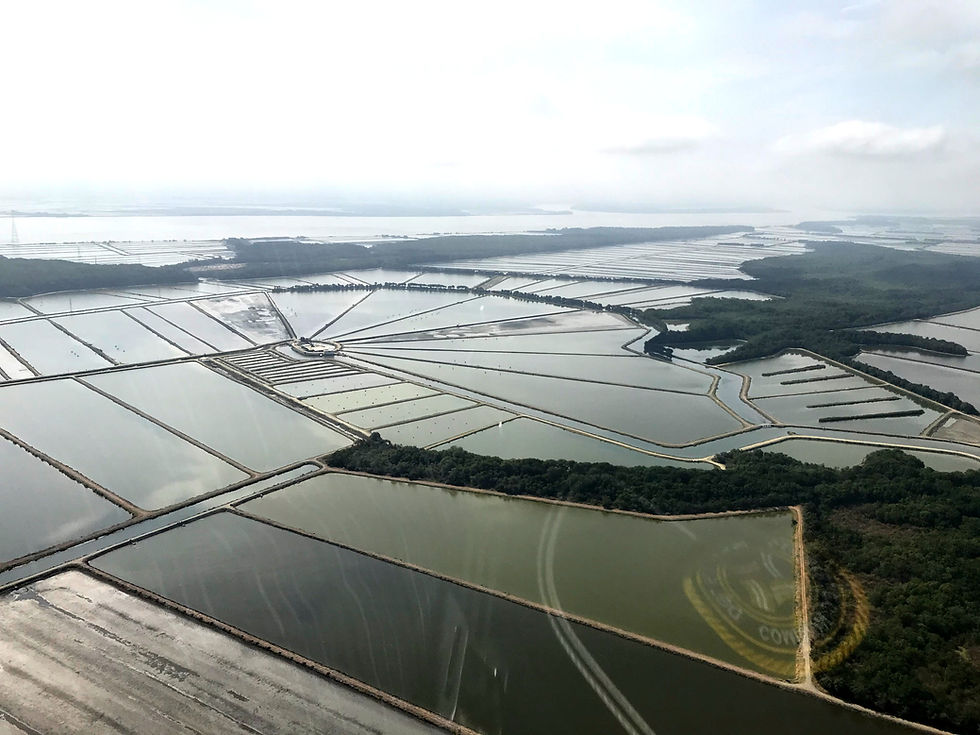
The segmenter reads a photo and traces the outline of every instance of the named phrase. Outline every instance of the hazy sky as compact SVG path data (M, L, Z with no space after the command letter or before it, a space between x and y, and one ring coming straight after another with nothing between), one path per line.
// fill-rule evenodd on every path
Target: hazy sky
M378 198L394 195L507 198L533 203L632 202L663 206L753 206L980 211L980 0L752 1L748 0L496 2L221 0L196 2L11 0L0 3L4 106L0 121L0 191L12 194L87 188L265 191L324 189Z

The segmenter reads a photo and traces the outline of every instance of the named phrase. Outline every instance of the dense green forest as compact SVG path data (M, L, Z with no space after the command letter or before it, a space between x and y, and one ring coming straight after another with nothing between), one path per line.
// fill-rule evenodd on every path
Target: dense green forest
M235 253L235 268L208 270L208 277L227 278L290 275L339 270L383 267L394 268L450 260L488 257L597 247L682 238L699 238L754 230L743 226L694 226L688 227L630 228L605 227L554 229L535 234L438 236L414 240L375 243L369 246L350 243L319 244L286 240L249 240L233 237L225 242Z
M853 327L921 318L980 305L980 259L928 252L906 251L852 243L811 243L813 250L805 254L748 261L740 269L754 278L751 289L779 297L768 301L704 298L695 300L689 305L667 310L647 310L651 319L681 320L691 324L685 332L662 332L648 342L651 353L665 346L743 340L734 350L707 361L712 364L764 357L788 348L804 348L848 364L864 345L904 346L959 355L968 354L960 344L910 335L856 331ZM904 387L968 413L977 413L975 408L956 397L901 380L893 380ZM730 287L730 281L705 280L695 284L714 287ZM893 381L886 374L859 366L863 370Z
M964 733L980 729L980 471L941 474L925 467L921 461L894 449L875 452L857 467L838 470L800 462L784 455L756 452L730 452L718 457L728 468L721 472L671 467L627 467L556 460L508 460L471 454L459 449L437 451L392 445L377 435L329 456L330 466L377 474L438 482L658 514L677 514L803 505L807 551L816 583L833 579L837 570L844 569L860 580L873 606L867 634L850 658L818 675L818 680L830 693L880 711Z
M151 267L135 264L89 264L60 260L9 258L0 256L0 297L25 297L41 293L57 291L120 287L193 281L198 280L182 266Z

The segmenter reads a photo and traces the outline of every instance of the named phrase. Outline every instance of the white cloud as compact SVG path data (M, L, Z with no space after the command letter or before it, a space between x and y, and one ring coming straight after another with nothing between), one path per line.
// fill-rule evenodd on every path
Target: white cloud
M925 2L921 0L884 0L878 4L877 26L879 31L894 39L903 39L921 44L940 45L973 37L980 29L980 4L973 0L943 0L939 2Z
M648 120L640 125L634 125L631 132L619 131L617 135L613 124L613 135L606 135L610 142L600 149L605 153L618 155L641 156L655 155L693 149L717 137L719 133L717 126L700 117L692 116L674 116Z
M120 186L327 190L482 195L487 192L546 201L625 197L681 206L749 201L778 205L797 189L801 199L899 203L935 200L980 201L975 175L980 143L969 135L980 128L980 100L971 87L980 77L980 0L848 0L853 3L776 3L771 0L606 0L600 4L583 0L504 0L492 5L435 0L326 3L313 0L174 0L164 3L119 0L0 2L0 26L11 29L0 48L9 112L0 117L0 191L57 186Z
M773 147L774 152L791 155L821 153L856 157L879 158L902 158L936 151L942 147L948 137L945 128L940 125L916 128L900 128L878 122L850 120L800 134L791 134L778 139Z
M980 70L980 42L973 41L961 44L953 48L950 53L950 64L953 68L965 71L976 71Z

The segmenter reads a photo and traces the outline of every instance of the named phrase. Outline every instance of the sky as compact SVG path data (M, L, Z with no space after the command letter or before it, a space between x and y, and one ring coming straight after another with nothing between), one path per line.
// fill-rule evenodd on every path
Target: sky
M0 0L4 105L0 120L0 195L23 200L86 193L180 192L203 200L217 191L271 201L503 201L560 206L587 204L660 208L749 207L980 213L980 0L761 1L735 0L660 1L656 0L441 2L253 0L85 0Z

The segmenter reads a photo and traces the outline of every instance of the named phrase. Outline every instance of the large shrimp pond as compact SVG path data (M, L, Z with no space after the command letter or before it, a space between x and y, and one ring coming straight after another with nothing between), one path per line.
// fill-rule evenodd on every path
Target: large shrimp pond
M242 510L331 541L398 560L650 638L658 639L766 673L792 679L797 643L794 629L795 585L792 561L793 526L790 513L742 515L678 521L660 521L638 516L493 494L330 472L245 504ZM734 650L711 626L721 625L721 636L736 630L743 640Z
M96 567L370 684L483 733L655 733L662 735L719 732L737 734L784 733L791 722L794 733L818 735L833 731L877 735L907 732L906 728L797 692L790 691L511 601L224 511L96 558Z

